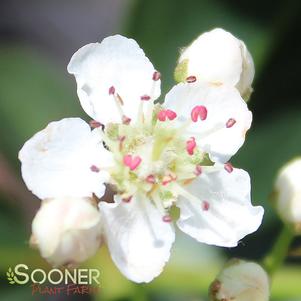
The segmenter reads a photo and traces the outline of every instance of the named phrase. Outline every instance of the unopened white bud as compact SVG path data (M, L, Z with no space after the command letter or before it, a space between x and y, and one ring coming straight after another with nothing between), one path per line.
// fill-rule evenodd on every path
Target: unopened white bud
M287 223L292 224L297 232L301 233L301 156L289 162L281 168L277 177L275 184L273 195L273 200L275 203L275 207L280 217Z
M211 31L204 33L194 40L191 45L184 49L180 56L178 64L175 71L175 78L179 82L191 77L195 77L196 81L200 81L218 85L223 84L228 84L236 87L239 91L242 97L247 101L252 92L252 84L255 72L253 60L243 41L239 40L230 33L222 29L218 28Z
M250 262L237 259L234 259L229 261L213 283L211 285L209 293L211 301L269 301L269 279L267 274L261 266L253 262Z
M94 206L89 198L57 198L43 201L43 202L33 221L32 225L33 241L40 251L43 257L54 266L70 265L77 264L84 261L95 254L100 247L101 237L100 215L97 208Z

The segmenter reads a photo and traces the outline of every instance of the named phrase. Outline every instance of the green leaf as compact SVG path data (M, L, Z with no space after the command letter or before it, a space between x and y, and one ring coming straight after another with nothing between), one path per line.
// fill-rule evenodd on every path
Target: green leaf
M17 164L17 154L22 144L36 132L44 128L50 121L57 120L67 117L75 117L81 115L87 117L81 108L76 93L76 88L74 79L68 74L65 68L55 69L53 64L39 54L32 51L26 48L8 48L2 47L0 50L0 66L7 71L0 74L1 89L0 92L0 114L1 126L0 130L1 142L1 150L8 158L14 160Z

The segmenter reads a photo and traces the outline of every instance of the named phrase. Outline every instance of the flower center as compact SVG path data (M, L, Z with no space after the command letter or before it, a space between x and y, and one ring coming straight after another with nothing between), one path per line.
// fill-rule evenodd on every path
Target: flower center
M117 123L107 125L104 134L104 140L109 149L113 152L114 156L115 164L111 171L111 182L124 200L128 201L136 193L144 194L155 202L159 199L161 204L156 204L164 209L170 207L176 198L173 187L177 185L184 185L188 183L196 177L201 174L201 166L212 164L207 155L199 149L194 137L184 137L182 129L175 126L174 120L176 117L176 113L169 110L160 110L160 106L156 106L153 113L152 122L131 124Z

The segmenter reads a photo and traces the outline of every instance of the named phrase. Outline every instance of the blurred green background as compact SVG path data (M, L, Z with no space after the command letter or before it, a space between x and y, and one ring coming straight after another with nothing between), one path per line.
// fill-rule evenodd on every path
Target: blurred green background
M232 249L218 248L201 245L179 233L170 261L161 276L148 285L136 285L127 280L116 270L105 248L85 265L99 268L102 273L102 291L96 296L84 296L80 298L42 297L42 300L137 300L196 301L207 300L207 288L227 258L234 256L256 260L262 258L271 247L276 238L281 226L268 202L275 175L282 164L293 157L301 154L301 92L300 88L301 52L301 0L252 1L218 0L97 0L55 0L51 1L27 0L2 0L0 10L0 206L0 301L39 300L39 297L31 296L30 287L7 284L5 273L9 266L24 263L32 267L49 268L36 251L30 250L28 243L30 232L30 223L40 202L27 191L21 179L17 154L23 143L37 131L45 127L48 122L66 117L79 116L89 120L81 109L77 99L74 79L67 74L66 66L70 57L80 46L103 38L111 34L120 33L136 39L155 66L163 74L163 92L168 91L174 83L172 76L180 48L188 44L201 33L216 27L222 27L245 41L254 58L256 68L255 91L249 104L254 116L253 126L243 147L233 161L235 166L246 169L251 174L253 202L264 206L266 211L264 222L259 231L243 240L237 248ZM271 301L301 301L301 261L292 252L286 265L279 270L273 281ZM292 251L301 246L301 240L294 239Z

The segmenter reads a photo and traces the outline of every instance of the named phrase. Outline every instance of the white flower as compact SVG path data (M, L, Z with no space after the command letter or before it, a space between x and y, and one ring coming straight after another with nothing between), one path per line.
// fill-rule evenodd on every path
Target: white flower
M289 162L281 168L277 177L275 184L274 193L273 193L275 205L278 213L282 219L286 222L294 225L297 231L301 232L301 167L301 158L296 158Z
M210 288L210 301L222 301L226 300L239 301L269 301L270 290L269 279L267 274L261 266L256 263L235 259L234 260L230 260L212 284Z
M103 238L107 243L113 260L123 274L134 282L149 282L161 272L170 255L170 250L175 237L173 222L169 212L172 206L177 206L182 210L177 224L181 230L201 242L221 246L233 247L246 235L256 230L262 222L263 207L253 207L250 198L250 178L244 170L233 168L228 161L243 144L246 131L250 128L252 116L245 103L235 88L225 84L217 88L199 82L178 84L167 94L164 105L155 105L154 101L160 95L160 73L155 70L135 41L118 35L107 38L102 42L87 45L74 54L68 67L69 72L75 74L80 101L85 111L95 119L92 124L98 128L92 130L79 131L88 125L76 118L81 127L70 130L68 126L56 136L53 149L46 147L50 152L49 159L37 152L35 136L26 143L20 155L24 179L30 189L41 197L58 197L50 191L74 194L73 190L87 192L76 196L102 195L104 182L115 190L114 203L99 202ZM39 143L39 150L48 144L48 138ZM44 175L43 182L39 182L36 173ZM65 141L74 141L71 149ZM76 163L71 160L70 153L77 158ZM104 141L107 150L103 148L99 141ZM70 178L69 166L74 167ZM81 139L77 138L77 130Z
M40 250L42 256L55 266L74 264L80 263L96 253L99 248L101 240L101 230L100 215L96 207L92 205L88 198L57 198L43 201L41 207L35 217L32 224L32 230L34 242Z
M243 98L247 100L252 92L252 87L251 87L255 72L253 60L243 41L236 38L230 33L222 29L218 28L208 32L204 33L197 38L192 44L183 50L179 59L179 64L176 70L176 77L182 81L184 76L188 78L194 77L200 81L215 84L226 84L234 86L239 90Z

